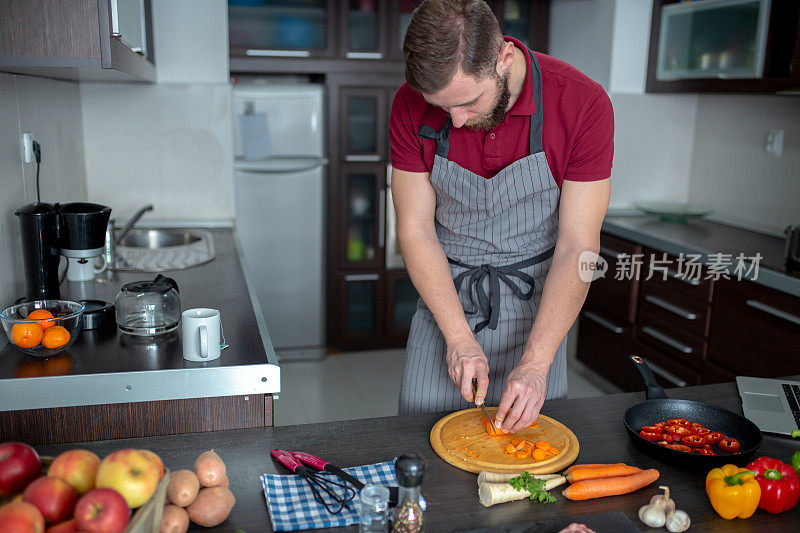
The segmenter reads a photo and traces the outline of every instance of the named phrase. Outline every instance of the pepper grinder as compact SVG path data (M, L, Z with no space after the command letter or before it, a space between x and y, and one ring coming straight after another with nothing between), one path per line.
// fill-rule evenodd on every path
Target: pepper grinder
M410 453L399 456L395 462L395 473L399 488L399 494L398 503L393 514L393 520L392 531L400 533L417 533L423 531L423 511L420 505L420 490L426 465L425 459L417 453Z

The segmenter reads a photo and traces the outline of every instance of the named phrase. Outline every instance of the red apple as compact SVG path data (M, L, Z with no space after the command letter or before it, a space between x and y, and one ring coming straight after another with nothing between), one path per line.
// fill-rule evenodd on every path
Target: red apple
M16 442L6 442L0 445L0 498L6 497L21 491L34 479L41 475L41 463L37 452L31 447L25 444Z
M142 453L146 456L156 465L159 470L159 482L163 476L165 471L163 463L158 455L149 450L141 449L137 451Z
M130 511L123 497L115 490L104 488L92 490L80 498L75 509L74 520L77 530L89 533L120 533L124 531L130 519Z
M96 474L100 463L100 458L95 454L87 450L77 449L64 452L55 458L48 471L48 476L62 479L71 485L79 494L83 494L94 488Z
M75 524L75 520L74 519L49 527L44 533L80 533L80 531Z
M35 505L42 514L47 524L54 524L62 522L71 517L78 499L78 492L64 480L53 477L41 477L28 485L23 494L24 501Z
M35 506L26 502L13 502L0 507L0 530L4 533L43 533L44 529L44 518Z
M128 506L132 509L139 507L148 501L155 491L160 480L160 468L149 455L135 449L123 449L112 453L101 461L96 478L96 487L114 489L122 495Z

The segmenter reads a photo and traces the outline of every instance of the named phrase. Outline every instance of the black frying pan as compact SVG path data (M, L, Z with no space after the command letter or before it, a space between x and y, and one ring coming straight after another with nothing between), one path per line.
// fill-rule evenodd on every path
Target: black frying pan
M751 459L762 443L762 434L759 428L751 421L726 409L702 402L668 398L663 388L658 385L650 369L640 356L630 355L629 360L641 375L645 383L647 400L630 407L624 414L623 422L634 443L650 455L666 461L683 465L701 465L717 466L729 463L743 465ZM700 423L712 431L720 432L740 442L740 452L735 454L722 452L715 445L714 450L717 454L713 456L686 452L670 449L639 436L640 427L675 418L681 418Z

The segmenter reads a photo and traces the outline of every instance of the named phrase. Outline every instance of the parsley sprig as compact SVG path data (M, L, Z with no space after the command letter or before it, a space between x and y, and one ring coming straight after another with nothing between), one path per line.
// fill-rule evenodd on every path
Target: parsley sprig
M535 502L554 503L557 499L549 493L545 488L545 481L533 477L527 472L522 472L520 475L509 480L509 484L518 491L528 491L530 494L530 499Z

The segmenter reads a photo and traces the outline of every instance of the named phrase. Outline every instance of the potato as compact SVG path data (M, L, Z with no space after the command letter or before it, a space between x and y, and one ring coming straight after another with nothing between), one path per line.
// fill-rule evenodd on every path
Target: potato
M223 487L225 488L229 488L230 486L229 477L228 479L227 474L217 486Z
M222 482L226 475L226 468L224 463L218 455L212 450L201 453L194 465L194 471L200 483L204 487L213 487L217 486Z
M167 499L173 504L180 507L185 507L192 503L197 495L200 487L197 476L191 470L180 470L175 472L171 473L169 483L167 489Z
M169 505L164 508L159 529L159 533L186 533L189 526L189 516L186 510L180 507L173 505Z
M216 526L223 522L228 516L235 503L235 497L227 488L221 487L212 487L210 488L204 488L200 490L194 502L187 507L188 514L190 519L197 524L206 527L211 527Z

